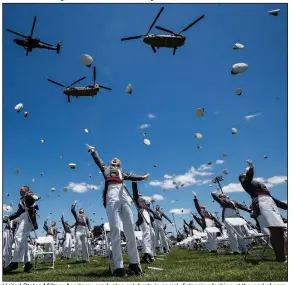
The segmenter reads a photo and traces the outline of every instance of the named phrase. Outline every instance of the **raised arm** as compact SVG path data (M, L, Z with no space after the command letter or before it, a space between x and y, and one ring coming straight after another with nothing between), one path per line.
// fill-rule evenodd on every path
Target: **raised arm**
M214 200L220 204L220 206L225 207L227 206L227 204L226 200L219 198L219 197L216 192L212 192L211 194Z
M203 215L197 198L194 194L194 199L193 199L195 207L199 215L203 218Z
M93 158L95 162L100 169L103 174L104 172L106 167L107 167L106 165L99 156L97 152L98 151L96 151L93 149L90 150L90 151Z
M65 224L64 219L62 214L61 219L61 220L64 230L65 228Z
M135 174L130 174L123 171L123 178L124 180L137 181L141 181L147 179L149 176L149 174L146 174L142 176L139 176Z
M243 204L241 204L235 201L236 207L239 209L247 212L250 213L252 212L251 209L250 209L246 206Z
M284 210L287 210L288 208L288 207L287 203L281 201L272 196L272 198L276 204L278 208L280 208Z
M47 232L48 230L47 220L45 220L44 223L43 229Z
M76 223L74 223L74 224L70 226L70 228L74 228L76 225Z
M172 222L162 211L162 216L168 221L170 221L168 222L172 224Z
M246 173L246 175L245 180L249 182L251 182L253 180L254 174L254 167L252 166L250 166Z
M71 211L75 219L77 220L77 215L75 209L76 204L73 204L71 207Z

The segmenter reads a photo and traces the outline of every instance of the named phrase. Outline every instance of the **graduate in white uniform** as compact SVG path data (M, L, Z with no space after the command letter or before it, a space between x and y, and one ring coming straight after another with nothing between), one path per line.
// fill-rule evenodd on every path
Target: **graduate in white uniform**
M13 230L13 223L12 221L8 221L3 232L3 263L4 268L10 264L11 263L12 253L12 246L14 241Z
M205 232L207 233L208 239L206 246L207 246L208 251L213 252L217 252L217 232L214 232L214 228L217 226L218 227L222 227L222 225L217 219L217 218L208 211L206 209L205 205L199 205L199 203L196 195L193 191L194 199L194 203L198 213L202 218L202 222L204 223Z
M88 217L84 215L84 209L80 208L78 213L76 212L75 207L77 203L77 201L71 206L71 211L76 221L75 226L76 224L75 235L75 260L77 263L78 259L79 248L81 248L82 262L83 263L87 263L89 257L88 250L88 238L90 229L90 225Z
M164 214L159 205L156 205L155 214L154 219L155 217L155 228L156 240L157 244L159 239L160 241L160 248L161 252L168 253L170 252L169 244L166 237L164 229L164 225L162 220L163 216L173 227L173 224L171 220Z
M56 223L54 220L49 226L48 223L48 218L44 221L44 225L43 228L46 232L47 233L46 236L52 238L52 243L46 244L45 247L45 252L53 252L54 250L54 243L57 242L57 236L58 232L56 228L55 229ZM53 261L53 254L52 256L47 254L46 256L45 254L44 262L49 262ZM54 256L54 263L56 258Z
M62 256L61 259L65 258L70 259L71 257L72 238L71 233L71 229L75 227L76 225L76 223L75 223L72 225L70 225L68 221L65 221L64 223L64 217L62 213L61 220L62 224L65 232L63 248Z
M153 254L153 249L154 247L151 235L151 222L149 212L152 210L147 206L147 202L146 200L142 198L142 194L138 191L137 182L132 182L133 198L133 199L136 204L136 205L138 212L138 219L137 226L141 228L143 234L142 239L142 246L143 258L142 258L145 263L150 263L154 261Z
M94 148L87 145L87 149L91 154L95 162L103 174L105 181L105 185L103 193L103 200L110 226L110 236L115 266L114 274L117 276L127 276L124 268L121 247L121 241L119 224L119 220L121 220L123 224L123 228L125 233L127 246L127 251L130 263L129 268L134 274L139 275L143 274L140 264L133 224L134 224L130 203L131 199L123 183L124 180L139 181L145 180L149 177L149 173L143 176L139 176L132 174L125 173L121 167L121 161L117 158L112 159L109 166L108 166L103 162Z
M286 227L280 214L278 207L287 210L287 204L282 202L271 196L271 195L268 189L264 184L253 179L254 175L254 167L251 161L247 161L249 167L247 171L239 176L239 180L244 190L251 196L252 200L252 208L253 216L256 217L260 225L260 228L268 228L270 232L270 238L271 244L275 253L276 259L279 262L286 262L284 239L284 228Z
M31 262L28 246L28 238L32 230L36 230L38 228L37 221L37 216L36 211L39 209L37 204L35 203L41 198L32 192L28 186L23 186L20 190L20 199L17 212L13 213L9 217L3 218L3 222L12 221L18 218L19 225L15 233L14 240L15 244L14 253L11 263L3 269L4 274L12 270L16 270L18 267L18 263L20 262L25 264L24 268L24 272L29 272L33 266Z

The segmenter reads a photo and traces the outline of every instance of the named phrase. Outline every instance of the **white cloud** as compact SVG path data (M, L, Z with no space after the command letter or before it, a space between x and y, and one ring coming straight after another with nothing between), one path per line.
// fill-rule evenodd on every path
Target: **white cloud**
M257 177L253 179L261 183L265 183L264 184L267 188L271 188L278 184L284 183L286 182L285 179L287 179L287 176L274 176L267 179L266 179L262 177ZM240 183L231 183L223 187L223 192L227 192L225 193L232 192L244 192L244 190L241 185Z
M275 176L268 178L267 182L269 183L276 184L285 183L287 178L287 176Z
M164 175L165 180L161 181L158 180L150 181L149 185L152 186L159 186L165 189L177 188L176 187L177 184L179 186L183 184L184 184L185 187L197 184L200 185L208 183L209 180L200 180L195 177L196 176L209 176L214 174L210 172L204 172L198 171L193 167L192 167L184 174L171 176L167 174ZM176 186L174 183L175 182Z
M80 193L84 193L90 190L97 190L100 188L97 186L92 184L88 184L84 182L80 183L78 183L70 182L67 187L67 188L72 190L74 192Z
M168 212L171 214L175 214L175 215L179 214L183 215L181 214L190 214L192 210L190 209L186 209L180 208L182 209L172 209Z
M224 162L224 160L218 160L217 159L216 164L223 164Z
M202 171L211 169L213 167L210 165L205 164L201 165L198 169L198 171Z
M148 196L142 196L142 198L148 202L150 202L152 199L152 197Z
M158 194L154 194L153 196L152 194L152 199L156 201L160 201L165 199L164 198L163 196Z
M245 118L247 121L252 119L253 118L258 116L262 114L260 113L255 114L246 116L245 117Z
M3 205L3 212L7 212L8 213L13 211L13 208L11 206L4 204Z
M240 183L231 183L227 185L222 188L224 190L222 191L226 193L233 192L244 192L244 190L241 185Z
M150 114L152 113L148 114L148 118L153 119L151 118L155 118L155 114Z
M138 127L141 129L145 129L150 127L150 124L143 124Z
M165 174L164 177L166 179L172 179L172 176L167 174Z

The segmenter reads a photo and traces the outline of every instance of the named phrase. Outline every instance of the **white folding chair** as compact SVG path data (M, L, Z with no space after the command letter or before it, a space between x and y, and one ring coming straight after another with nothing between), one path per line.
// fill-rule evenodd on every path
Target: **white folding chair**
M35 240L35 246L36 248L36 244L44 245L51 244L52 246L53 251L51 252L40 252L39 250L35 250L33 251L34 263L34 270L41 269L53 269L54 271L55 261L55 256L54 241L52 236L48 236L44 237L40 237ZM52 266L42 267L37 267L37 260L38 256L44 256L47 255L52 255L53 264Z
M247 225L247 222L243 219L238 217L234 217L232 218L226 218L225 220L227 224L236 235L241 238L245 240L252 240L252 242L251 244L247 244L248 249L244 258L246 260L248 254L250 249L253 249L253 241L254 241L259 238L259 239L263 239L265 240L265 244L260 246L264 247L261 255L259 255L259 259L264 259L264 254L266 249L267 249L269 242L270 236L268 235L263 234L259 233L255 233L254 235L245 235L247 234L243 231L240 231L244 234L240 235L234 228L236 226L242 226Z

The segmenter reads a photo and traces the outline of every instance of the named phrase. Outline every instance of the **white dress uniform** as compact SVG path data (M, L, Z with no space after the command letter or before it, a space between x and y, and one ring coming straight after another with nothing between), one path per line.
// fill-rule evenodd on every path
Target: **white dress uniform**
M3 233L3 259L4 265L5 267L9 265L11 262L12 257L12 253L13 237L12 226L12 222L9 222L9 224Z
M170 223L172 223L168 217L162 212L161 212L159 208L158 211L156 208L154 219L155 217L155 230L156 240L156 244L157 248L159 245L160 247L161 252L163 252L163 248L165 248L165 252L169 252L169 245L165 234L163 220L162 222L162 217L166 218ZM160 245L158 242L160 239Z
M149 214L145 208L142 212L142 214L144 217L146 221L147 222L143 221L143 223L141 224L141 228L143 233L143 235L142 252L145 253L152 255L153 255L153 250L151 234L151 223Z

